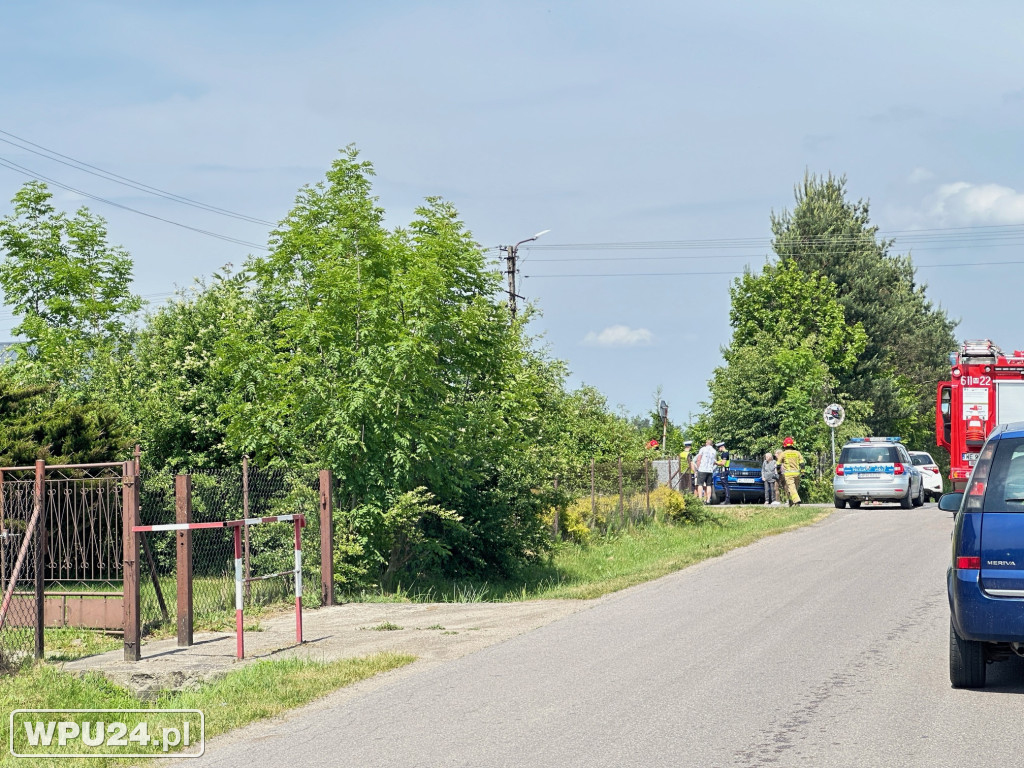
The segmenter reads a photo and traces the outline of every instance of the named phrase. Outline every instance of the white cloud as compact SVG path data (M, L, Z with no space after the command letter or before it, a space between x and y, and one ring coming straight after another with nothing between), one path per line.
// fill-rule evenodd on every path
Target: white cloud
M949 225L995 225L1024 224L1024 193L1019 193L1011 188L995 184L972 184L965 181L941 185L926 201L926 207L931 217Z
M653 335L650 330L643 328L633 329L624 325L612 325L597 333L590 331L583 340L583 344L590 346L610 347L633 346L649 346L653 341Z
M926 168L920 167L916 167L910 174L907 181L911 184L916 184L928 181L934 178L935 174Z

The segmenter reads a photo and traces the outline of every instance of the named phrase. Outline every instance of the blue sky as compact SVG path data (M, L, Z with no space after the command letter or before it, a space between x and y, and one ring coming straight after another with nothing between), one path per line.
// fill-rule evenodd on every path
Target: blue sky
M793 206L793 187L806 172L846 174L852 196L871 199L873 221L911 252L932 298L960 320L959 337L990 337L1007 348L1024 345L1024 336L1011 321L1024 273L1024 260L1024 7L1015 2L716 2L560 2L196 3L8 3L0 7L0 130L133 180L270 222L284 218L300 186L320 179L339 149L353 142L376 168L375 190L392 226L403 225L424 196L441 195L454 203L481 245L509 244L548 228L551 232L521 252L521 290L542 312L534 328L573 371L572 383L589 382L632 413L647 411L660 385L675 420L696 412L730 332L728 287L733 274L762 264L769 253L769 213ZM134 256L137 291L155 301L228 263L240 264L255 250L160 222L54 187L59 205L72 209L84 204L107 219L111 238ZM265 244L268 226L215 215L132 190L0 142L0 158L87 193L157 216L253 243ZM8 201L27 176L0 166L0 201ZM687 247L625 250L584 245L681 242ZM8 338L15 319L0 311L0 338Z

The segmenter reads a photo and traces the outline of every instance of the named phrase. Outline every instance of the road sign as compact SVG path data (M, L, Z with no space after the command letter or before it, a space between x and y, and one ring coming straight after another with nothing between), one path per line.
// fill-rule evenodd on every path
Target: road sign
M825 408L823 415L826 425L834 429L840 426L843 422L845 418L845 410L840 404L831 404Z

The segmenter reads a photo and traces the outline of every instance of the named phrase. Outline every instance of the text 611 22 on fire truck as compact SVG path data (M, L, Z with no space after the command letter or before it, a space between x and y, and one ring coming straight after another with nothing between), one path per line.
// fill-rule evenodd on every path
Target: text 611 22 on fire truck
M950 381L940 381L937 388L936 429L937 445L948 450L950 457L950 478L954 490L963 490L985 440L998 424L1024 420L1024 351L1014 351L1012 355L1006 354L989 340L965 341L959 353L950 354L951 376Z

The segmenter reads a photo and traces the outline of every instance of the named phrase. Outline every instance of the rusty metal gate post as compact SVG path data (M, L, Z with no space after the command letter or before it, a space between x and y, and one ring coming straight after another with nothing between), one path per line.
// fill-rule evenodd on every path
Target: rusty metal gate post
M177 599L177 647L190 647L193 643L193 573L192 534L190 530L180 530L175 533L177 537L176 558ZM175 505L176 515L175 522L179 524L192 522L192 484L190 475L175 475Z
M46 522L45 497L45 461L38 459L35 463L34 503L35 510L33 514L38 514L38 520L36 533L35 568L35 646L34 650L35 658L40 660L44 658L45 596L45 563L48 535Z
M134 461L124 462L122 473L123 580L123 622L124 660L129 661L138 661L141 657L140 589L140 553L139 534L134 531L134 527L140 525L138 476Z
M321 606L334 605L333 554L334 525L333 520L333 473L329 470L321 470L319 474L319 486L320 502L319 506L321 577Z

